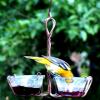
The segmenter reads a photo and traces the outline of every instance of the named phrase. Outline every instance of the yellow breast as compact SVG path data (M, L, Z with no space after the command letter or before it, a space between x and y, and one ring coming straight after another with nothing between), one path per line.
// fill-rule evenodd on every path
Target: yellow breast
M56 73L62 76L63 77L72 78L73 76L73 72L72 74L71 70L65 70L59 67Z
M51 63L50 66L46 66L47 70L51 72L59 75L63 77L73 78L71 77L73 77L73 73L69 70L65 70L62 68L58 66Z

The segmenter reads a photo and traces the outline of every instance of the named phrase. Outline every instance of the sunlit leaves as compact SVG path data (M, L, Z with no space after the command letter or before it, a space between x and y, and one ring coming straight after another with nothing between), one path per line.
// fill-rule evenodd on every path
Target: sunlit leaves
M59 4L59 9L62 9L62 13L61 17L63 18L64 16L64 19L59 18L61 19L56 23L58 23L58 27L56 31L57 33L61 33L59 32L64 31L66 33L68 33L68 35L66 34L67 37L72 40L76 38L77 35L78 38L82 38L83 41L86 41L88 37L88 34L95 35L98 31L100 29L98 21L100 18L99 9L96 8L95 3L96 3L95 0L91 1L91 2L88 0L87 2L76 0L77 1L72 0L72 5L73 3L74 7L67 3L70 3L69 0L67 1L69 2L63 1L59 1L61 2L55 1L58 5ZM81 34L81 37L79 33L81 33L82 31L84 35ZM60 2L64 4L65 5L60 5L59 2L60 4ZM99 3L97 0L98 4L99 6ZM72 27L77 27L75 28Z

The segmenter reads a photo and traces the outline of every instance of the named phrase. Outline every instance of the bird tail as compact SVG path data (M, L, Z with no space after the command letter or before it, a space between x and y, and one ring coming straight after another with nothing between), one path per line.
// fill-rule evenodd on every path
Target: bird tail
M25 58L30 59L37 60L41 58L42 57L38 57L30 56L24 56Z
M50 61L48 59L41 57L28 56L23 56L26 58L34 60L39 63L48 65L49 63L50 65Z

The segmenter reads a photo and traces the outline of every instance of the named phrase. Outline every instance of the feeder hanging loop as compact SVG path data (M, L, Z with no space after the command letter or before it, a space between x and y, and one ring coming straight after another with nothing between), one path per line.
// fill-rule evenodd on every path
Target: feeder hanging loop
M51 17L48 17L45 21L46 26L46 30L47 36L51 38L53 31L55 27L56 23L55 19ZM50 32L48 29L48 23L51 19L52 23L52 25L53 25Z
M46 29L47 41L47 55L50 56L51 54L51 37L53 32L56 25L56 22L54 18L50 16L49 17L45 19L45 25ZM48 23L51 19L52 23L52 27L50 31L48 29Z
M51 37L56 24L56 23L55 19L51 16L51 10L52 0L50 0L50 3L48 12L48 16L45 20L46 33L47 37L47 56L51 56ZM52 27L50 31L48 29L48 22L51 21L52 21Z

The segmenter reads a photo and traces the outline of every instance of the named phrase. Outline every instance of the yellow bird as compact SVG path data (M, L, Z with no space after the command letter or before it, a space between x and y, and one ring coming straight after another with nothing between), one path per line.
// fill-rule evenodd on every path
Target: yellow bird
M71 81L72 83L73 73L71 71L70 65L66 62L65 61L55 57L49 56L37 57L29 56L25 56L25 58L32 59L39 63L44 64L48 72L59 75L62 77L65 77L66 78L66 82L70 83Z

